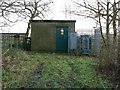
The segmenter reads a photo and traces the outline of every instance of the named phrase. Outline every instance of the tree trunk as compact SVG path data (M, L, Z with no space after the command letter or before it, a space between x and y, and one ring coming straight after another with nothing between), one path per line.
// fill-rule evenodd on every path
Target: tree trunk
M102 26L101 21L100 10L99 1L98 4L98 20L100 28L100 31L103 43L104 43L104 47L105 45L106 42L105 41L104 35L103 37Z
M111 59L110 50L110 39L109 35L110 37L109 32L109 24L110 18L109 13L110 9L109 11L109 6L110 2L107 1L107 13L106 11L107 15L106 19L107 17L106 22L106 45L105 49L106 49L108 53L107 54L107 59L110 63L109 64L111 63Z
M116 22L116 18L117 14L116 11L116 7L115 0L114 0L113 11L113 30L114 34L113 38L113 42L116 46L116 39L117 35Z
M30 27L31 24L29 20L27 30L25 36L28 37L31 26Z
M118 61L117 74L116 73L117 77L116 75L118 82L117 88L120 88L120 20L119 22L119 29L118 42L118 55L117 59Z
M109 3L111 2L107 2L107 14L106 27L106 35L107 47L109 47Z
M117 56L117 60L118 60L118 70L117 70L117 74L116 75L117 75L116 77L117 77L117 80L118 80L118 87L117 88L120 88L120 10L118 14L119 17L119 21L118 21L118 31L119 33L118 33L118 56ZM119 5L118 6L120 8L120 2L119 2ZM119 0L120 1L120 0Z
M120 67L120 33L118 36L118 61ZM120 30L119 29L119 31L120 31Z

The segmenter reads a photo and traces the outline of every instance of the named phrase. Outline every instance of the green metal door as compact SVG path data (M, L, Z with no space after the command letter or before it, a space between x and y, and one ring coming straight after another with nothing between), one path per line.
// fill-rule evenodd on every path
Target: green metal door
M68 50L68 27L63 26L65 27L58 27L60 26L56 27L56 50L59 52L67 52Z

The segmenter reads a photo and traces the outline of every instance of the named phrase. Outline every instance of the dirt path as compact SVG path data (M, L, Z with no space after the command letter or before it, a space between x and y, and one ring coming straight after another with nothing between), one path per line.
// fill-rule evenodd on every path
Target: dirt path
M56 84L52 84L55 82L50 81L52 82L48 82L41 80L44 76L43 75L44 71L43 73L44 65L44 63L40 64L39 64L37 69L35 70L37 71L35 71L28 76L27 80L22 83L22 88L56 88L55 85ZM75 80L74 82L74 76L69 77L67 80L63 81L65 80L61 81L57 80L57 84L58 83L62 86L60 87L66 88L70 88L74 87L75 83L74 84Z
M27 88L40 88L39 85L36 84L39 82L39 78L41 78L42 74L42 72L44 64L42 63L43 64L39 64L37 69L35 70L37 71L35 71L28 76L27 80L22 83L22 87Z

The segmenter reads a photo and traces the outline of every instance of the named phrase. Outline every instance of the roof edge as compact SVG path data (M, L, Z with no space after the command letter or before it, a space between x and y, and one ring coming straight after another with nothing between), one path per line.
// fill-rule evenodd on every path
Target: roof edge
M30 22L76 22L76 20L30 20Z
M3 32L1 33L0 34L27 34L25 33L11 33L13 32L8 33L4 32L6 33Z

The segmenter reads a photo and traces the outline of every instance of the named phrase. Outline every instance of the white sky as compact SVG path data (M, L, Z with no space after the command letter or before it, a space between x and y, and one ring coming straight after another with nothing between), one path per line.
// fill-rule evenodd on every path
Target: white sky
M67 20L65 19L70 20L76 20L76 24L75 27L76 25L75 29L78 31L79 29L79 31L85 29L86 30L90 29L88 30L94 29L92 28L96 26L96 25L92 20L83 18L76 17L72 15L66 14L63 12L65 9L65 3L69 2L70 4L70 0L53 0L54 2L54 4L52 8L52 13L49 17L50 19L57 20ZM7 30L7 32L18 33L25 33L26 32L27 24L26 22L22 22L18 23L12 27Z

